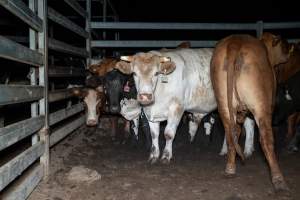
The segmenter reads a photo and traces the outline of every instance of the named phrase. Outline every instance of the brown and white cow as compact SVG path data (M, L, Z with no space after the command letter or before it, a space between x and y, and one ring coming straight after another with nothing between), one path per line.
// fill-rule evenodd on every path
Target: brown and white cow
M106 100L105 95L103 91L103 87L101 85L96 88L82 87L78 87L72 88L72 91L73 95L83 99L84 104L86 113L86 125L91 126L95 126L97 125L99 120L99 116L104 112Z
M185 111L192 113L199 122L206 114L216 109L217 104L215 98L210 78L210 61L213 49L205 48L200 49L177 49L165 51L152 51L145 53L138 53L132 56L122 56L121 61L117 63L117 69L126 74L133 74L138 94L137 99L144 109L145 114L149 122L152 138L152 146L149 160L152 164L157 161L160 155L158 143L159 130L160 122L167 120L167 125L164 132L166 143L165 148L162 154L161 159L163 163L168 163L172 157L172 143L174 139L178 125ZM198 126L198 122L195 122L195 126ZM195 127L193 131L198 130Z
M278 164L274 150L272 126L272 115L274 104L274 100L276 89L276 82L274 70L275 65L286 62L288 58L288 48L278 37L268 33L265 33L262 41L248 35L233 35L225 38L217 43L211 62L211 78L218 105L218 110L222 120L225 129L225 133L228 146L228 155L225 173L231 175L236 173L236 167L235 158L237 152L244 160L244 156L237 141L241 130L240 124L244 121L246 114L250 111L253 115L260 131L260 142L265 155L270 167L273 184L276 190L283 190L287 191L288 189Z

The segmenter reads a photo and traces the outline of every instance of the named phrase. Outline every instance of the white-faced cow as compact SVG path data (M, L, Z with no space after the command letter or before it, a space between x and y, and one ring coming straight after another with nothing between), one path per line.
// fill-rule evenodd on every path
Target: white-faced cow
M224 126L228 148L228 155L225 173L230 174L235 174L236 170L235 157L237 152L243 158L243 154L237 142L241 129L238 124L243 122L246 114L250 111L253 115L260 131L260 142L271 170L272 181L276 190L289 190L285 182L277 161L274 150L272 127L272 115L275 97L276 85L274 66L280 63L286 62L288 58L288 50L287 46L280 38L270 34L264 34L263 38L263 42L249 35L234 35L227 37L219 42L216 47L211 62L211 76L218 105L218 110Z
M137 99L144 108L145 114L149 122L152 138L152 146L149 160L152 164L157 161L160 155L158 143L159 130L160 122L167 120L167 125L164 131L166 141L166 145L161 158L164 163L168 163L172 157L172 143L179 123L184 111L190 112L199 120L211 111L215 110L217 106L210 78L210 61L212 54L212 49L205 48L201 49L178 49L166 51L152 51L145 53L138 53L132 56L122 56L120 62L118 62L116 68L126 74L133 74L138 94ZM197 127L198 122L194 122ZM197 131L196 127L193 131Z

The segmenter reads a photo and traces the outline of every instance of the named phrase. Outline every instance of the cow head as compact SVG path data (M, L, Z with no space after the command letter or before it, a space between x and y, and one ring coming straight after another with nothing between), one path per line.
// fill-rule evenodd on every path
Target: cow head
M288 61L291 49L291 47L286 40L282 39L279 35L274 35L270 33L263 33L261 39L264 43L267 48L268 52L269 59L273 67L279 64L284 63Z
M89 66L89 71L93 74L97 75L101 77L105 76L106 74L114 69L115 65L118 61L117 59L113 58L104 58L104 59L99 62L100 63L93 64Z
M107 98L109 105L109 111L112 113L119 113L121 109L120 104L121 99L124 92L124 87L126 83L129 78L129 76L121 73L117 70L112 70L114 71L109 72L106 74L104 84Z
M104 100L103 87L101 86L96 87L98 88L73 88L72 91L73 95L83 99L84 104L85 106L85 110L87 114L86 123L86 125L91 126L96 126L98 123L99 118L100 114L100 107L106 106L104 105L103 104Z
M121 61L116 64L116 68L122 72L126 74L133 74L138 95L137 96L137 100L143 105L148 105L154 102L154 93L158 79L158 74L162 74L166 75L173 72L176 67L174 62L168 57L159 56L152 53L139 53L133 56L122 56Z

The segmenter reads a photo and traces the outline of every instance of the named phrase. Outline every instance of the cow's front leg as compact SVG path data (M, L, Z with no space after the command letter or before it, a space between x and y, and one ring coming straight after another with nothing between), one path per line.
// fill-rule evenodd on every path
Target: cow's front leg
M152 145L150 154L149 159L148 161L152 164L156 163L159 157L160 152L159 147L159 141L158 143L159 138L159 134L160 130L159 127L160 123L158 122L150 122L149 120L149 124L151 133L152 141Z
M175 137L176 131L179 123L183 114L183 109L181 106L181 105L176 104L170 106L169 111L167 125L165 129L164 134L166 140L166 144L161 158L162 163L166 164L169 163L172 157L172 144Z

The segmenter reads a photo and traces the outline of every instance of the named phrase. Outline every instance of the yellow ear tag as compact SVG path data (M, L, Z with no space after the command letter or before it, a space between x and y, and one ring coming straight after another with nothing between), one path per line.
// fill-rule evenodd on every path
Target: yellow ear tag
M165 68L163 75L161 77L161 82L164 83L168 83L168 78L166 73L166 69Z

